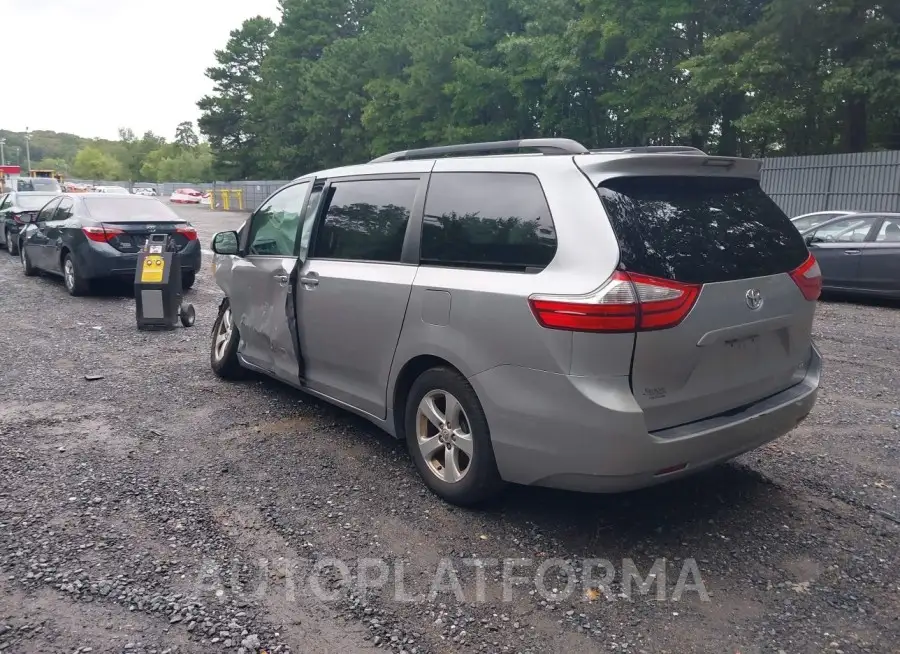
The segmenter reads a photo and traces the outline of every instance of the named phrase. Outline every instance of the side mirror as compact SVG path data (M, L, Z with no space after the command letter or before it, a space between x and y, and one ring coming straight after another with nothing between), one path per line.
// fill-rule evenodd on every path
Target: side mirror
M233 231L223 231L215 234L212 241L212 249L215 254L226 255L237 255L239 250L239 242L237 232Z
M813 243L814 239L814 235L807 235L804 239L807 246L811 245Z

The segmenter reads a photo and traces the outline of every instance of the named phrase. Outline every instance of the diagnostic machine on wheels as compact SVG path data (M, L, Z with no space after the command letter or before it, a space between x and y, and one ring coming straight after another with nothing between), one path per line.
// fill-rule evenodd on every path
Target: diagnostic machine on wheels
M184 327L193 326L195 318L195 311L192 305L183 302L180 256L171 237L167 234L151 234L138 255L134 286L135 292L136 316L138 329L175 329L179 320Z

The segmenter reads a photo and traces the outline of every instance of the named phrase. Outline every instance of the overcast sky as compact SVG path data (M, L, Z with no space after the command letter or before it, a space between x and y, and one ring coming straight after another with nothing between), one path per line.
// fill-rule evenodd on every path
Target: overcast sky
M203 71L215 63L213 51L225 47L231 30L239 27L243 20L260 14L278 20L277 0L0 0L0 70L4 70L3 100L0 104L0 129L17 131L45 129L88 137L117 138L118 126L131 127L138 136L148 129L171 140L178 122L198 119L196 101L212 88Z

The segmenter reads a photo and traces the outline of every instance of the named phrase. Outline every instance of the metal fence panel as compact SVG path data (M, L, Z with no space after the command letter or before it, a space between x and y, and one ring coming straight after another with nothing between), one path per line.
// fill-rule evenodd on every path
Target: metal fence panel
M763 188L790 217L816 211L839 210L882 211L900 212L900 151L874 152L795 157L768 158L764 160L761 183Z

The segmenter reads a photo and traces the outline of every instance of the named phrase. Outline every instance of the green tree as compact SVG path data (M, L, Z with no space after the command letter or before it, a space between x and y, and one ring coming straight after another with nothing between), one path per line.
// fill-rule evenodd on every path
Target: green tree
M193 121L184 121L177 126L175 136L175 144L183 148L193 148L199 146L199 140L194 130Z
M72 168L72 173L75 178L94 180L115 180L120 178L123 171L120 163L114 158L105 153L99 148L95 146L86 146L76 154Z
M257 149L257 137L256 118L261 118L262 110L251 111L260 79L260 69L276 26L270 19L258 16L245 21L240 28L232 31L225 48L215 52L217 65L206 70L206 75L215 83L212 94L203 97L197 104L202 113L198 123L200 131L207 136L215 154L215 170L221 176L230 179L240 179L250 177L259 172L262 155Z

